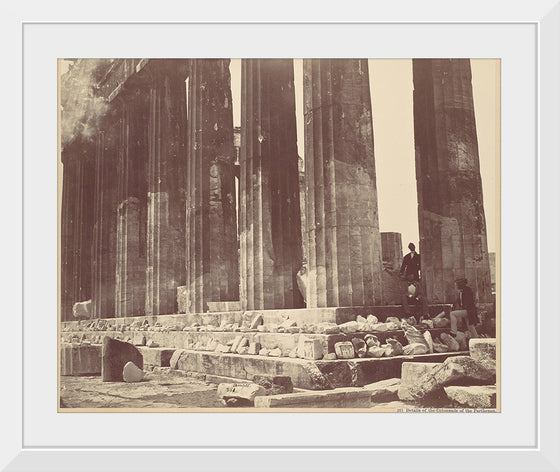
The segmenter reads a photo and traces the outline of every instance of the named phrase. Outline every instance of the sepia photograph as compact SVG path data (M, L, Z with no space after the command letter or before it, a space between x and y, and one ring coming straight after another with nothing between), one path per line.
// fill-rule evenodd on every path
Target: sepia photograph
M58 412L108 412L402 412L501 413L500 356L500 259L501 59L447 58L374 59L342 58L155 58L58 58Z

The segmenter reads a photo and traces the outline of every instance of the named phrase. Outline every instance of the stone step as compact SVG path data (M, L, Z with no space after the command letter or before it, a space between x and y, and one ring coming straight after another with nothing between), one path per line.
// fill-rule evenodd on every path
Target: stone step
M398 356L387 358L368 358L344 360L316 361L293 358L229 354L185 350L177 365L178 369L191 372L202 372L208 375L228 376L243 379L250 380L256 375L274 375L289 376L292 380L294 387L311 390L327 390L340 387L360 387L377 381L400 377L402 362L441 362L448 357L465 354L465 352L442 353L411 356Z
M296 349L301 338L317 340L321 343L323 355L335 352L334 345L339 342L348 341L354 338L364 339L367 334L375 334L382 344L388 338L394 338L404 345L408 344L403 330L382 332L361 332L349 334L317 334L297 333L293 334L285 333L263 333L255 331L247 332L238 332L206 331L202 332L184 331L171 331L167 332L149 331L79 331L68 333L63 333L62 339L66 342L71 342L73 337L81 340L83 338L94 343L96 338L106 336L125 341L130 338L131 342L138 346L153 341L160 347L164 347L168 349L192 349L196 343L206 346L213 339L222 344L226 344L240 336L248 338L249 342L256 342L266 349L280 348L287 356L292 350ZM449 332L449 328L435 328L428 330L434 339L442 333ZM426 328L418 328L423 332Z
M380 321L384 321L388 316L404 317L403 307L399 305L388 305L386 306L313 308L272 310L244 311L218 312L211 312L199 314L177 314L150 316L140 316L121 318L108 318L104 320L113 326L128 325L137 322L143 323L146 319L152 327L157 323L163 326L191 326L194 322L203 325L210 325L219 326L223 323L235 323L248 325L256 315L262 314L265 326L278 325L288 317L297 322L299 326L306 324L315 324L323 322L328 322L340 324L349 321L354 321L358 315L365 316L373 313ZM61 322L62 329L78 330L96 320L83 320ZM434 315L444 311L449 313L451 305L445 304L429 305L430 314Z
M400 377L402 362L441 362L450 356L465 355L465 352L430 354L411 356L398 356L387 358L370 358L324 361L316 361L284 357L273 357L184 350L177 362L177 369L188 372L197 372L208 375L250 380L256 375L285 375L291 377L294 387L312 390L322 390L340 387L361 386L381 380ZM102 346L98 344L89 345L67 344L63 343L60 351L76 350L80 352L80 366L99 365L98 371L86 372L76 367L69 367L68 360L73 357L61 357L61 375L78 375L87 373L91 375L100 375ZM169 365L169 354L174 351L163 348L155 348L139 347L144 359L144 366L146 370L153 366L149 362L158 362Z

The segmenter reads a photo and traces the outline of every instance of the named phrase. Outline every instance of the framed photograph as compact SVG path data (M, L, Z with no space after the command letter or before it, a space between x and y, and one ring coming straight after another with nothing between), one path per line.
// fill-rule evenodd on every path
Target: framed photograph
M21 89L22 159L6 163L15 196L22 169L23 205L11 205L6 218L23 219L23 236L7 243L23 249L23 263L12 253L13 275L22 269L23 303L9 308L23 318L7 317L8 387L1 389L7 408L2 465L7 470L222 470L255 470L470 469L558 470L558 352L554 297L557 280L558 203L559 47L560 4L545 2L510 8L505 22L502 2L461 11L434 1L399 9L379 5L337 15L300 6L282 22L230 5L211 13L200 7L174 22L139 11L134 19L118 5L92 23L89 11L76 18L62 8L33 22L25 8L7 20L11 43L22 42L10 59L22 66Z

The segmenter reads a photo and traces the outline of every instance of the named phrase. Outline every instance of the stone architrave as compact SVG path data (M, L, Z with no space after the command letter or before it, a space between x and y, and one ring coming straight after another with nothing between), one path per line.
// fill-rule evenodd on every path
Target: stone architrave
M137 348L131 344L124 342L105 336L102 343L102 367L101 369L102 381L123 382L123 367L129 362L133 362L139 369L143 369L143 356Z
M452 302L455 296L454 281L460 277L466 277L479 302L491 302L491 285L486 228L471 79L470 59L413 59L414 96L414 119L420 241L420 251L422 259L421 273L427 296L433 302Z
M305 305L298 289L296 275L302 264L302 255L295 104L293 59L243 59L242 64L242 89L240 173L240 216L239 220L240 248L241 300L243 308L248 310L288 308L297 308Z
M369 306L382 303L382 249L379 229L370 91L369 84L368 62L364 59L308 59L304 63L305 167L307 216L306 220L309 258L308 262L307 307L348 306Z
M188 90L188 140L187 219L186 223L187 239L187 312L208 312L208 302L239 301L239 287L234 166L236 155L233 139L233 119L229 64L229 59L193 59L191 63Z

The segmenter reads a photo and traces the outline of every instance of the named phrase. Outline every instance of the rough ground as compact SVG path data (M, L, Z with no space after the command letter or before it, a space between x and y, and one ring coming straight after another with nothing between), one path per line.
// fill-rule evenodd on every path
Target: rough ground
M147 373L145 379L138 383L112 382L102 382L101 376L81 376L77 377L61 376L60 389L60 408L220 408L224 407L217 398L217 385L189 378Z

